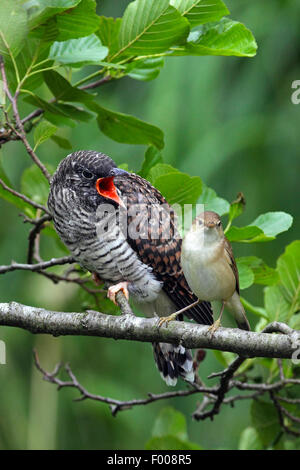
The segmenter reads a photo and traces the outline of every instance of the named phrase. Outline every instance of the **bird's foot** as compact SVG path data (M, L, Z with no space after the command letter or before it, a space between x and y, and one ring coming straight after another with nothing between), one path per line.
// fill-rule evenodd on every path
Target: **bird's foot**
M159 318L158 325L159 329L165 322L167 327L168 325L168 323L177 319L175 318L178 316L179 312L176 312L166 317L163 317Z
M182 313L186 311L200 303L201 301L199 298L198 300L191 304L175 312L169 316L165 317L161 317L159 320L158 325L160 327L165 323L167 323L167 326L170 321L176 320L177 316Z
M208 329L208 330L211 334L212 337L214 334L218 329L221 325L221 321L220 318L216 320Z
M107 297L116 305L118 305L116 301L116 296L119 291L122 291L125 296L127 300L129 300L128 283L129 282L121 282L117 284L109 287L108 290Z

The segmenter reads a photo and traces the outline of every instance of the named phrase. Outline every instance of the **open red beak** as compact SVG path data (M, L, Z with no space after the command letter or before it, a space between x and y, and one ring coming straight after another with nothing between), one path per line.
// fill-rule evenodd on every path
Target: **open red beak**
M107 177L99 178L96 182L96 188L98 193L105 198L113 200L121 206L125 208L125 206L123 202L120 198L117 193L117 190L113 182L114 176L111 176Z

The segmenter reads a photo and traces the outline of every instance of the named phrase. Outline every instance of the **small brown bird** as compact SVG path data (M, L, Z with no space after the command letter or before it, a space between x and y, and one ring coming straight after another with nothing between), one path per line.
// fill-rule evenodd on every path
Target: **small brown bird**
M185 236L182 244L181 259L181 263L185 277L192 291L197 295L198 299L209 301L221 301L222 305L219 317L210 328L212 333L218 329L221 323L221 319L225 305L233 314L239 328L246 330L250 330L250 326L246 316L244 308L240 300L239 279L238 272L231 245L225 236L219 215L215 212L207 211L196 217L190 229ZM160 324L170 321L176 317L176 314L182 313L182 310L167 318L161 319Z

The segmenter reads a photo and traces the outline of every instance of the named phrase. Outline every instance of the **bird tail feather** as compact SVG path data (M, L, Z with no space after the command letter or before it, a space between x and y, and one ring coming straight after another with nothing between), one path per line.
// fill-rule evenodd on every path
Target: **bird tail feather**
M186 349L182 345L176 346L165 343L153 343L153 348L154 358L162 379L170 386L175 386L177 382L178 377L181 377L185 380L193 383L195 379L193 365L193 359L190 350Z
M233 315L238 326L238 328L248 331L250 331L251 330L250 325L246 316L246 313L244 308L242 304L238 293L236 292L235 292L229 301L226 301L226 305Z
M194 382L193 358L190 350L186 349L181 345L177 346L165 343L159 343L153 343L153 351L156 364L162 378L170 386L175 386L177 382L178 376L189 382ZM161 291L155 301L151 302L136 304L136 306L146 317L161 316L169 316L177 310L176 304L174 304L165 292ZM176 320L180 320L179 316Z

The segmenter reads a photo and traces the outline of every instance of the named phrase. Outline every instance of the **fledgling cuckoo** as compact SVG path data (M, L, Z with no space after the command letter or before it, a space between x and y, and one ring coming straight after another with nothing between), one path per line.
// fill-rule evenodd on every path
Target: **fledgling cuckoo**
M121 289L130 296L134 303L142 313L148 316L163 316L168 315L197 301L197 297L191 291L182 272L180 260L182 242L177 232L174 213L170 210L170 217L165 217L170 207L160 192L146 180L135 174L118 169L112 159L105 154L94 151L79 151L67 156L60 164L52 179L48 204L57 232L74 257L80 265L111 285L109 289L109 297L114 300L116 292ZM179 376L189 381L194 381L193 363L191 353L183 347L162 343L153 343L155 360L161 375L168 385L175 385ZM187 316L202 324L212 324L213 320L210 303L202 302L186 311ZM125 215L126 224L119 222L119 215ZM110 208L114 208L115 214L110 213Z

